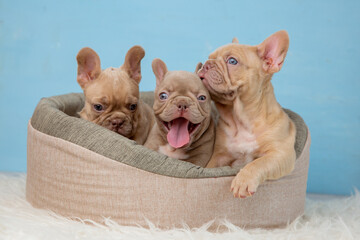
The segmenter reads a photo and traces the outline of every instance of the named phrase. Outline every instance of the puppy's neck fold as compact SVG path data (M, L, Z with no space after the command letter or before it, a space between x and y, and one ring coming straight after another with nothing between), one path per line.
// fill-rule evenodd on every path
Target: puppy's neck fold
M224 105L216 102L216 106L223 121L230 126L235 126L240 124L243 128L244 127L250 131L258 126L259 122L267 122L271 121L271 118L281 112L281 107L276 100L274 93L273 87L269 79L263 83L263 85L256 88L252 87L248 87L245 91L235 98L231 105Z
M240 128L245 129L250 132L252 132L252 128L253 128L248 116L245 111L244 106L242 102L239 97L238 97L234 99L233 104L229 105L224 105L216 102L216 106L219 113L219 116L224 123L229 127L233 129L233 134L236 135Z

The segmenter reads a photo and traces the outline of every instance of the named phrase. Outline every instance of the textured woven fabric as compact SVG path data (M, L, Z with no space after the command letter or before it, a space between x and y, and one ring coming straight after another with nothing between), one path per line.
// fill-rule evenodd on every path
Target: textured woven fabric
M31 125L37 130L48 135L65 140L90 150L101 155L119 162L154 173L169 176L183 178L203 178L235 175L239 170L239 168L224 167L209 169L203 168L184 161L173 159L161 154L148 149L122 136L102 127L85 120L78 118L78 113L84 105L84 96L80 93L73 93L64 95L41 99L35 110L31 120ZM290 110L286 110L287 114L295 123L297 130L295 149L298 158L303 149L307 138L307 128L302 118L298 115ZM148 104L153 105L153 92L142 92L140 97Z
M111 159L66 140L45 134L35 129L29 123L28 132L28 163L26 193L27 200L35 207L47 209L64 216L85 219L90 219L101 223L104 218L110 218L120 224L125 225L139 225L147 228L146 218L160 228L181 227L183 223L187 224L190 228L199 227L211 220L219 220L226 219L236 225L249 228L260 227L279 227L287 224L303 213L304 209L309 158L310 137L308 137L303 150L296 162L294 171L290 175L275 181L268 181L260 185L255 195L250 198L244 199L234 198L229 190L232 177L188 178L176 178L152 173ZM212 172L204 172L199 169L190 168L188 164L182 165L174 160L169 160L173 164L179 164L170 171L188 169L189 171L200 172L197 176L206 176ZM132 149L136 147L132 142L124 141L122 147ZM65 131L74 130L73 134L80 133L66 125L62 125ZM157 170L165 171L169 162L163 162L164 166L160 166ZM134 156L127 156L133 160L140 155L141 151ZM158 154L146 156L156 160ZM217 230L217 221L210 230ZM68 113L76 109L65 108ZM129 155L134 154L129 150L124 150ZM98 136L90 134L89 138ZM78 139L73 135L70 139Z

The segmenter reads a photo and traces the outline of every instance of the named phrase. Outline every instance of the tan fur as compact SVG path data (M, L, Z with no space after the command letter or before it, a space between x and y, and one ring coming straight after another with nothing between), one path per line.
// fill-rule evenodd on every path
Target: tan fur
M280 70L283 64L289 44L288 36L285 31L280 31L271 36L258 46L239 45L236 41L232 43L219 48L212 53L207 61L198 72L198 74L209 91L219 113L219 119L217 125L214 153L207 167L245 165L232 181L231 190L235 197L245 198L255 193L259 184L267 180L279 178L288 174L293 170L296 156L294 146L296 130L294 124L283 110L276 100L271 82L272 74ZM229 61L232 57L239 62L233 66Z
M215 129L215 125L211 115L211 101L210 96L206 88L205 88L196 74L184 71L172 71L168 72L165 63L158 59L153 60L153 68L157 83L153 108L156 118L156 122L149 136L145 146L156 151L158 151L171 157L190 162L200 166L205 167L210 159L213 150ZM181 116L193 123L201 123L190 136L190 142L184 146L179 148L175 148L170 145L167 140L168 131L163 122L169 122ZM159 96L162 92L166 92L169 96L167 100L160 100ZM187 107L186 111L179 110L178 106L184 103ZM202 102L197 99L200 94L206 96L206 100Z
M155 121L152 109L139 98L139 83L141 79L140 62L145 54L144 50L139 46L135 46L128 51L125 60L124 65L119 68L115 68L111 67L101 71L100 63L100 59L94 50L88 48L84 48L80 50L77 56L78 66L78 75L77 79L79 84L82 88L86 99L84 107L79 114L83 118L107 128L137 142L142 145L146 140L148 135ZM99 104L105 109L102 111L97 111L94 107L95 104ZM136 104L135 110L130 109L132 104Z

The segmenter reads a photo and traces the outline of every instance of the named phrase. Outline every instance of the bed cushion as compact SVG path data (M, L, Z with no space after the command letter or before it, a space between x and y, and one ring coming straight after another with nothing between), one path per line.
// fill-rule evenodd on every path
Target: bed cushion
M154 173L168 176L184 178L196 178L226 176L235 175L239 170L239 168L224 167L211 169L201 168L190 163L171 158L148 149L120 135L88 121L79 118L78 113L84 106L84 96L81 92L47 98L43 98L36 108L31 121L31 125L39 131L54 137L60 138L93 151L99 154L134 167ZM299 156L304 147L307 136L307 128L302 118L295 113L289 110L285 110L296 126L297 134L295 148L297 157ZM153 92L143 92L140 97L147 103L153 105Z

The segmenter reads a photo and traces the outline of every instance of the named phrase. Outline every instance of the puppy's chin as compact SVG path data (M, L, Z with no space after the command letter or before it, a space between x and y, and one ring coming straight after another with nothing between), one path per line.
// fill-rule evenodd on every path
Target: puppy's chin
M235 90L233 90L227 89L226 83L220 84L213 84L212 80L208 78L201 78L202 81L204 85L208 90L213 101L226 105L230 104L233 102L237 95Z

